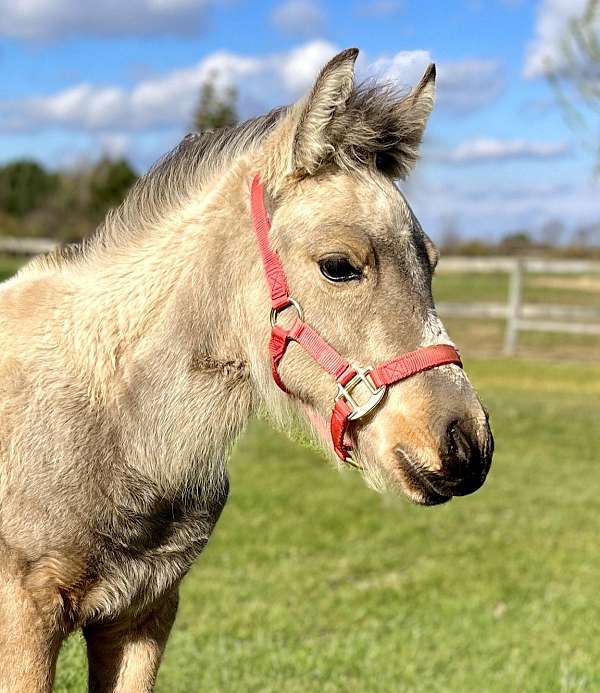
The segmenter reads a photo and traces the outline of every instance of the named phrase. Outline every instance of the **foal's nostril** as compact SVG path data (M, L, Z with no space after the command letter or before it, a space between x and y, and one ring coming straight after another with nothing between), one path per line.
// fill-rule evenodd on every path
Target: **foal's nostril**
M442 458L444 474L454 478L464 478L468 473L468 469L471 463L471 446L467 436L461 427L459 421L455 420L450 423L447 429L446 438L446 448L445 453Z
M484 476L489 468L493 446L491 435L486 422L485 430L481 432L481 423L474 419L470 418L462 420L453 420L447 427L445 443L442 444L442 461L443 471L446 476L458 480Z

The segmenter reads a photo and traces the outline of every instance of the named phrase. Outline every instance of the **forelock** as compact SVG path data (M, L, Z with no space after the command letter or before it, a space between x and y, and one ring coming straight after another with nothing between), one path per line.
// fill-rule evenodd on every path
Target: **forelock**
M352 93L343 112L337 115L331 124L329 133L333 147L332 157L335 164L341 168L351 170L361 166L376 169L393 178L406 178L417 158L422 133L415 129L408 114L411 105L402 91L392 85L372 82L365 82L357 87Z

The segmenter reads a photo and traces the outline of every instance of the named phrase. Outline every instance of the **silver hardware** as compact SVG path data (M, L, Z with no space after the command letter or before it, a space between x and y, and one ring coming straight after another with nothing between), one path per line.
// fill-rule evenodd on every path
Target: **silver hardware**
M291 307L295 309L297 316L298 320L303 321L304 317L302 308L297 301L290 297L288 299L289 303L281 308L272 308L270 314L270 318L271 326L275 327L277 320L278 315L282 312Z
M349 466L359 471L361 471L363 468L358 461L353 450L351 449L346 456L345 463Z
M380 402L384 396L386 389L385 384L377 388L369 376L373 368L356 368L356 375L344 386L338 382L338 393L335 400L343 400L349 405L352 411L347 419L354 421L359 419L370 413ZM360 405L352 396L352 392L356 386L361 383L365 384L370 393L370 397L364 404Z

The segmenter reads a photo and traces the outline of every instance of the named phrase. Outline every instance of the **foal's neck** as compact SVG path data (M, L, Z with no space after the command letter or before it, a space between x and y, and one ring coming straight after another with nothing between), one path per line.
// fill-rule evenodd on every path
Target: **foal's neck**
M266 288L251 283L260 273L245 271L258 261L248 211L246 172L241 164L206 189L200 196L123 252L100 253L80 280L73 313L77 318L79 367L91 381L90 391L119 429L127 463L168 488L206 481L207 470L221 471L227 451L255 409L257 399L255 381L250 375L254 336L248 320L248 295L263 294Z

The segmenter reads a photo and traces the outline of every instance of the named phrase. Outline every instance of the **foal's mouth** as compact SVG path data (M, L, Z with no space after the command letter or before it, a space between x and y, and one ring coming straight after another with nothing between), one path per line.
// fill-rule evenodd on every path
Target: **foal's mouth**
M417 504L429 506L442 504L451 500L453 494L444 489L439 488L439 481L433 479L431 473L424 470L402 449L396 449L396 459L403 478L403 484L406 494L410 500Z
M419 505L434 505L444 503L456 496L464 496L475 492L484 484L489 468L489 464L463 478L458 478L444 475L425 468L406 451L400 448L396 450L395 457L402 476L404 485L408 490L408 497Z

